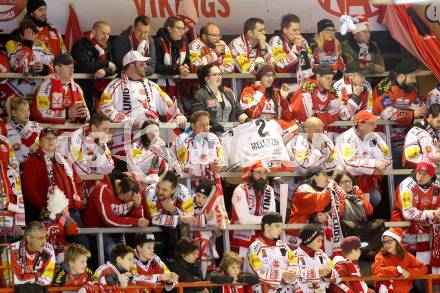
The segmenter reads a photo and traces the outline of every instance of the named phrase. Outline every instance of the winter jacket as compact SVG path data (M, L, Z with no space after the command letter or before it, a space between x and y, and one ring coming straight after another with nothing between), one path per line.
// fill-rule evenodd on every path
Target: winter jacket
M189 50L189 45L185 39L178 41L173 41L170 36L166 28L160 28L154 38L156 53L156 73L166 75L180 75L179 67L176 63L178 58L180 57L180 51L184 42L186 46L186 55L185 59L182 64L186 64L190 67ZM164 62L165 50L163 46L162 39L169 44L171 44L171 65L165 65Z
M179 275L179 282L195 282L204 281L203 277L200 264L198 261L193 264L188 263L181 257L177 257L169 262L169 267L171 271ZM194 293L203 291L204 288L200 287L195 287L193 288L185 288L183 293ZM173 292L175 291L170 291Z

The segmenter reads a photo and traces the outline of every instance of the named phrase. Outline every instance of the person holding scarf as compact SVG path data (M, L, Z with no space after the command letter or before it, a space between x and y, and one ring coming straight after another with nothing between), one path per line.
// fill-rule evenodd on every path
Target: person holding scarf
M345 65L342 56L342 47L340 42L336 37L336 29L334 24L331 20L327 19L321 19L317 24L317 33L314 37L314 42L312 45L313 53L315 64L313 69L316 70L317 66L321 64L327 64L331 66L333 74L338 74L339 76L343 73L345 69Z
M382 74L385 70L384 59L376 42L371 40L371 35L372 27L367 18L359 15L357 18L359 22L355 24L355 30L351 32L342 44L342 53L346 64L353 63L357 64L361 69L360 73L364 75L373 74Z
M252 73L256 71L255 67L258 62L262 63L271 64L271 58L270 47L266 40L266 31L264 21L259 18L250 18L245 21L243 34L232 40L229 45L233 57L235 61L236 69L242 73Z
M404 249L401 243L403 235L403 231L398 228L391 228L384 232L382 236L383 247L376 256L371 268L372 274L374 276L385 278L400 278L403 280L381 281L376 283L377 292L382 293L390 293L394 292L405 293L409 293L413 286L413 280L406 280L411 277L414 278L420 277L426 275L428 271L427 267L417 258Z
M190 43L189 47L190 49L190 58L192 70L193 72L197 72L206 65L216 65L220 69L222 73L230 73L234 71L234 60L231 51L225 42L221 40L222 36L220 29L216 24L208 23L201 28L199 37Z
M94 74L94 80L79 80L78 83L83 90L89 111L92 112L95 108L95 101L98 99L108 83L108 81L102 80L103 77L113 75L117 70L112 52L111 43L108 41L110 36L111 28L109 23L105 21L98 21L93 24L93 31L86 32L84 38L75 43L72 47L71 54L75 61L75 71L79 73L89 73Z
M311 226L307 226L301 230L299 237L301 244L294 252L294 257L296 257L298 262L300 275L299 276L301 290L300 292L308 293L317 292L325 292L330 286L331 283L343 292L349 293L353 293L353 290L346 286L342 281L331 260L328 256L321 248L323 244L324 234L320 229L314 228Z
M68 118L72 122L84 122L89 119L90 115L85 102L83 92L77 83L73 81L74 61L71 55L66 53L58 56L53 60L53 64L55 73L51 75L35 90L32 105L32 115L36 122L43 123L64 124Z
M177 17L171 16L165 22L164 27L159 29L156 36L154 38L156 54L156 73L164 75L178 75L181 77L187 76L190 72L189 46L186 39L184 38L185 30L185 24L183 20ZM162 89L172 97L179 97L183 90L183 89L177 87L183 84L176 84L176 81L172 79L159 79L158 83Z
M8 122L6 125L9 142L15 154L17 160L19 164L23 163L30 153L36 151L38 143L38 138L42 127L37 122L29 120L30 112L29 104L25 98L17 96L11 96L7 101Z
M51 24L47 22L47 3L43 0L29 0L26 5L27 13L24 18L30 18L36 24L38 31L37 38L32 47L33 52L36 60L47 66L51 66L54 58L59 55L67 52L61 33Z
M240 102L241 107L245 112L247 116L253 119L261 118L267 120L278 119L280 116L280 99L286 99L290 90L289 86L287 84L283 84L281 90L277 90L275 82L276 75L272 65L262 63L258 63L255 67L256 75L256 80L254 84L243 89L241 93Z
M440 139L439 135L440 125L440 104L435 103L429 106L427 117L424 117L421 121L414 124L406 134L404 148L404 152L402 158L402 162L404 166L408 166L415 167L423 158L428 157L436 162L440 161Z
M395 199L395 205L392 214L391 221L410 221L412 226L404 232L402 242L410 252L414 252L416 257L423 263L431 266L433 274L440 272L440 228L439 224L440 218L440 198L439 200L440 188L436 182L437 178L436 174L435 163L427 157L417 164L415 172L400 183L396 190Z
M143 56L139 51L130 51L124 56L123 65L123 71L120 78L117 78L110 82L102 94L99 105L101 112L110 118L111 122L119 123L130 122L133 129L138 129L146 119L154 119L156 122L163 121L169 122L175 119L179 127L183 127L186 122L186 117L182 115L176 103L161 89L159 85L146 78L145 74L148 58ZM113 143L111 149L113 154L125 155L128 150L127 146L131 146L132 140L125 141L124 134L124 130L112 130Z
M48 195L52 192L56 186L64 192L69 201L69 210L71 215L79 224L82 223L79 216L79 211L83 206L83 195L82 182L76 172L60 153L56 153L56 147L57 135L55 130L51 128L46 128L41 131L39 136L40 144L40 148L26 159L23 164L23 192L27 211L26 216L28 220L36 220L40 218L40 211L47 206Z
M302 182L294 192L291 208L290 216L288 220L289 224L319 223L324 225L324 249L327 254L331 256L338 254L340 251L340 244L343 239L343 235L340 217L341 210L343 210L344 201L341 196L344 192L334 181L329 178L332 175L333 171L328 172L320 166L311 166L306 173L306 180ZM289 244L296 248L300 243L299 241L301 237L298 238L299 230L291 230L287 232L289 239Z
M146 76L154 74L156 65L156 53L154 40L150 33L152 29L151 20L148 16L140 15L135 18L134 23L121 33L115 40L113 44L113 53L115 58L118 71L122 70L123 57L130 51L135 50L139 51L144 57L151 58L146 68Z
M276 212L276 207L274 191L272 187L268 184L267 177L268 169L262 161L257 161L243 170L242 183L236 187L233 193L232 198L231 224L249 225L250 224L260 224L264 215L270 212ZM239 253L244 260L244 272L250 272L250 268L247 256L249 247L259 234L259 232L251 231L231 231L231 246L232 250Z

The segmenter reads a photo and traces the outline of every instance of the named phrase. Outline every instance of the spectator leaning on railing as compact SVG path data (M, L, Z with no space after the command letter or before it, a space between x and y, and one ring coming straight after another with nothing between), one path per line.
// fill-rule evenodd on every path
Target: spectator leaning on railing
M101 78L111 75L115 73L117 69L115 64L109 39L111 30L110 24L106 21L101 20L94 23L91 31L86 33L84 38L75 43L72 48L71 53L75 61L75 71L79 73L89 73L94 74L94 79L89 79L79 80L78 83L84 92L85 99L89 110L91 112L95 111L95 106L99 100L101 94L109 82Z

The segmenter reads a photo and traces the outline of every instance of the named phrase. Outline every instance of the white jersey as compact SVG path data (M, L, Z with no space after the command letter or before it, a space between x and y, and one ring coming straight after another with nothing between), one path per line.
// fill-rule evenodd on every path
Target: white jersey
M236 67L240 72L245 73L250 73L254 72L255 68L255 62L257 58L263 58L266 64L271 64L271 58L270 47L268 43L266 43L266 51L262 51L259 47L259 44L255 47L251 47L244 35L242 35L230 41L229 47L235 62Z
M336 154L334 145L330 138L324 134L318 133L313 135L311 143L308 139L308 134L304 133L298 133L287 145L287 149L294 166L304 173L309 167L321 165L325 169L335 169L337 164Z
M299 281L295 280L292 284L285 283L282 278L283 273L287 271L298 271L298 264L293 252L286 243L280 240L270 240L259 237L249 246L248 258L251 268L258 276L261 282L269 283L270 287L268 292L275 292L279 293L284 292L296 292L300 287Z
M425 156L430 157L435 156L440 150L439 131L432 128L426 121L422 120L422 122L415 125L408 131L405 138L404 147L403 161L404 165L415 165L419 163Z
M29 121L24 124L13 123L15 122L11 121L6 124L8 136L9 143L14 151L17 161L21 164L27 158L29 154L37 150L38 146L38 139L41 129L40 124L34 121Z
M111 173L114 168L114 163L109 149L106 143L99 145L95 142L95 138L89 130L88 125L73 132L66 132L57 139L57 151L63 155L74 167L79 176L96 174L105 175Z
M357 132L354 127L342 133L336 140L336 149L340 164L342 169L347 171L353 175L373 175L377 160L378 161L387 161L391 165L391 156L389 148L381 137L377 133L373 132L369 133L362 139Z
M222 40L219 42L225 47L225 51L224 55L218 55L214 48L208 47L199 37L193 41L189 44L190 52L190 60L192 68L198 69L204 66L209 64L213 64L218 65L221 71L225 73L230 73L234 71L234 60L231 52L229 48L226 43Z

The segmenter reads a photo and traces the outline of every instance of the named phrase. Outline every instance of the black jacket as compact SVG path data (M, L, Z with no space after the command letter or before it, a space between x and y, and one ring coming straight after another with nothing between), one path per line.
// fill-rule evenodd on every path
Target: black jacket
M122 70L122 64L123 58L125 54L132 50L138 49L134 45L131 36L133 26L130 26L125 30L114 40L113 47L113 52L115 59L119 72ZM151 75L155 73L156 59L156 53L154 41L152 37L149 37L149 50L146 56L151 58L149 63L147 64L146 73L147 76Z
M185 38L179 41L173 41L170 36L166 28L160 28L154 38L156 53L156 73L166 75L180 75L179 66L175 64L177 60L180 56L180 52L183 44L187 45L186 46L186 55L185 59L183 63L190 66L189 53L189 45ZM171 61L172 65L164 65L164 59L165 51L162 43L162 39L171 46Z
M217 110L219 109L219 106L213 106L218 104L216 101L217 99L208 88L202 87L196 92L194 101L192 105L192 113L199 111L205 111L209 112L210 116L210 124L214 127L220 123L226 121L216 121ZM229 88L221 86L219 89L229 101L231 103L232 107L228 122L233 122L238 121L239 116L244 113L233 91ZM214 103L210 102L214 100Z
M234 279L225 273L226 272L220 271L214 271L208 276L208 280L214 283L223 284L232 284L234 280L232 280ZM245 285L254 285L259 283L259 279L257 275L251 273L247 273L241 272L238 276L238 283ZM212 291L214 293L222 293L223 291L223 287L214 287Z
M108 60L99 60L99 53L88 38L84 38L76 42L72 47L71 54L76 63L75 64L75 73L96 73L100 69L104 69L106 72L106 77L113 74L109 67L109 62L114 62L110 43L108 41L108 45L105 51ZM94 86L94 80L77 79L76 81L79 85L83 91L87 106L91 114L94 112L94 107L95 101L93 100Z
M179 282L191 282L204 281L204 279L201 270L201 266L199 261L193 264L188 263L180 257L176 257L169 263L169 267L170 271L174 272L179 275ZM200 288L185 288L183 293L194 293L198 292L203 291L204 288L198 287ZM174 290L170 292L176 292L174 288Z

